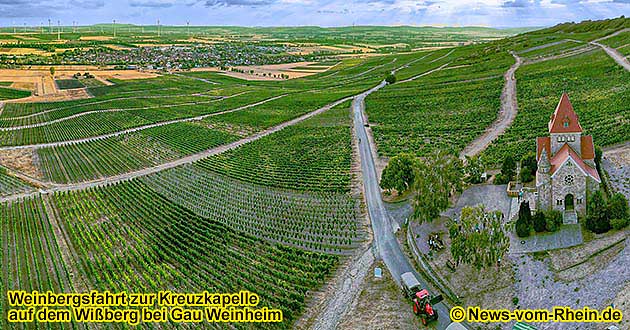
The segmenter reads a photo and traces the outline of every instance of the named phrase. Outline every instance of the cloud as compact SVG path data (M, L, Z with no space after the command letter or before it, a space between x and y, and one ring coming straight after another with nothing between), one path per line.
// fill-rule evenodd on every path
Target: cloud
M273 4L279 2L276 0L207 0L204 4L208 7L223 6L261 6Z
M524 8L528 7L533 4L531 1L527 0L512 0L508 1L505 1L502 5L502 7L511 8Z
M69 3L73 6L85 9L98 9L104 6L104 0L85 0L81 1L75 0L71 0Z
M174 6L176 3L172 1L161 1L157 0L139 1L133 0L128 3L132 7L138 7L159 8L168 8Z

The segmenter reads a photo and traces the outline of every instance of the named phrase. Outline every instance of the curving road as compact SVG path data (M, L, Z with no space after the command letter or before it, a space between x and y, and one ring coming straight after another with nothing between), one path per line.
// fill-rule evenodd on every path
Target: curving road
M471 157L476 155L484 150L500 135L504 133L506 129L510 126L516 117L518 109L516 94L516 82L515 73L522 63L522 59L514 53L512 53L516 61L508 70L504 75L505 83L501 96L501 106L497 120L490 126L486 130L483 134L464 148L460 154L460 159L465 159L466 156Z
M626 58L620 53L615 49L606 45L599 43L598 41L604 40L618 35L626 32L630 31L630 28L625 28L608 35L594 40L589 43L600 47L614 60L620 65L626 69L624 70L630 71L630 63L627 58Z
M400 286L400 274L407 272L413 272L418 278L423 286L430 287L420 274L413 268L400 246L395 234L396 227L389 216L382 200L375 165L367 135L364 118L365 97L381 88L387 84L383 82L370 90L356 96L353 103L354 125L358 141L362 175L364 183L364 192L369 215L374 235L374 240L377 251L395 280ZM449 307L443 302L435 306L440 318L430 325L438 329L444 329L451 323L449 317Z

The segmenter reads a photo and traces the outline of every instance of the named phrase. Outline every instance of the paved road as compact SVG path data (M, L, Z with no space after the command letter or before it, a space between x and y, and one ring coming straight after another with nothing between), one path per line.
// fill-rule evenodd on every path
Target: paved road
M353 104L354 124L359 145L359 150L361 161L361 169L364 182L365 196L369 215L372 225L377 252L381 257L395 280L400 286L400 274L407 272L414 272L424 287L430 287L413 268L400 246L394 232L395 225L388 214L381 197L374 160L371 152L365 127L364 117L365 97L386 85L384 82L374 88L355 97ZM431 324L438 329L444 329L451 323L449 319L449 309L443 302L435 306L439 316L438 321Z
M464 160L466 156L470 157L478 154L484 150L500 135L504 133L514 120L517 114L516 82L515 73L522 63L522 59L514 53L512 53L516 61L508 70L504 75L505 83L501 96L501 106L497 120L479 137L465 147L460 154L460 158Z
M198 121L208 117L239 111L253 107L278 99L287 95L287 93L257 102L236 108L194 117L185 118L162 122L146 125L102 135L89 137L80 139L55 142L26 145L0 147L0 151L5 150L14 150L32 148L38 148L53 147L73 144L98 140L121 135L147 129L181 122Z

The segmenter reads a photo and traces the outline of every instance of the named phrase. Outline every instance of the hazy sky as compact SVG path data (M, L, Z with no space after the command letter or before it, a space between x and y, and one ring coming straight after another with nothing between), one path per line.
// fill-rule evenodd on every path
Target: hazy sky
M158 18L165 25L185 25L187 20L193 25L291 26L302 25L337 26L358 25L448 25L452 26L475 25L500 27L553 25L560 22L617 17L621 15L630 16L630 0L459 0L455 1L441 0L199 0L68 0L0 0L0 25L5 26L26 24L36 26L47 22L49 18L55 22L60 19L62 25L72 25L73 20L82 25L116 21L121 23L154 24Z

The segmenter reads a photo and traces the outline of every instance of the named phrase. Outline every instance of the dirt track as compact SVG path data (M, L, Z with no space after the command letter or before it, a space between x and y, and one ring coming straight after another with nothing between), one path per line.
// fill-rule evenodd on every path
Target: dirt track
M516 82L515 73L522 63L522 59L514 53L512 53L516 61L504 75L506 83L501 96L501 108L497 120L491 126L487 128L483 135L482 135L465 147L460 154L460 158L463 159L467 156L471 157L478 154L484 150L499 136L504 133L514 120L517 114L518 108L516 94Z

